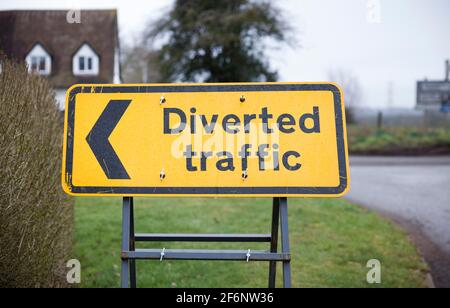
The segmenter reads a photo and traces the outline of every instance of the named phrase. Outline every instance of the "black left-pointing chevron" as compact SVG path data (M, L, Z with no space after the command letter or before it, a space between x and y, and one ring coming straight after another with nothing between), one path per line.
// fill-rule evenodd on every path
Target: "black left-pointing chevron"
M131 179L108 139L130 104L132 100L111 100L106 107L89 133L86 138L87 142L103 170L108 179Z

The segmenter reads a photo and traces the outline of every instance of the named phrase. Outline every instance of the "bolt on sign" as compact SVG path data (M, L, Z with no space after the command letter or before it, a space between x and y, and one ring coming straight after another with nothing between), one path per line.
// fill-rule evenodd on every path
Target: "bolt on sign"
M349 174L344 106L342 93L336 85L329 83L243 83L239 84L161 84L139 85L75 85L68 91L65 115L62 182L64 190L70 195L121 196L215 196L231 197L272 196L336 197L345 194L349 187Z

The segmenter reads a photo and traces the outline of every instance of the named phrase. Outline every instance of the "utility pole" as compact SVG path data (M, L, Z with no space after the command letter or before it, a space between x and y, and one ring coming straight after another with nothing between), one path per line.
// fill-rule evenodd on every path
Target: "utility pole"
M393 108L394 102L394 85L393 81L389 81L388 83L387 96L387 107L389 108Z
M446 77L445 76L445 81L450 81L450 61L448 60L446 60L445 67L446 67L446 71L445 75Z

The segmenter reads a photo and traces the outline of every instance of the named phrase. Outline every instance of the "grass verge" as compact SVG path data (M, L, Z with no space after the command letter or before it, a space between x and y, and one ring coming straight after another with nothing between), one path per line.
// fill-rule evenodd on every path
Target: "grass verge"
M413 246L402 231L377 215L343 200L319 199L289 199L289 223L292 254L293 287L423 287L427 268ZM270 233L271 199L205 199L201 198L183 199L136 198L136 232L173 233ZM120 278L121 218L121 198L77 198L75 210L76 224L74 257L80 260L82 265L82 287L118 287ZM176 261L138 261L138 287L267 287L268 262ZM169 248L208 248L267 249L268 244L222 244L155 243L144 247ZM366 281L366 262L371 259L379 259L382 265L382 284L369 286ZM281 286L281 275L277 274L277 286ZM281 274L281 265L277 270Z

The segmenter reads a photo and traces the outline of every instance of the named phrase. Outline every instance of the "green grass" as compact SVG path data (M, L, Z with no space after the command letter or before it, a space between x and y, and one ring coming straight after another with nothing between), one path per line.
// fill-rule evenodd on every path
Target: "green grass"
M450 154L450 128L435 128L423 129L412 127L389 127L378 130L374 127L355 125L351 125L348 130L349 134L349 151L354 154Z
M289 224L292 255L293 287L373 287L366 283L366 264L369 259L380 259L382 266L382 284L377 287L423 287L427 268L404 233L390 223L376 215L344 200L313 199L289 199ZM136 232L173 233L270 233L271 199L214 199L194 198L162 199L136 198ZM118 287L120 278L121 218L121 198L77 198L75 210L76 224L74 257L80 260L82 265L82 287ZM268 264L263 262L178 261L138 261L138 287L267 287ZM223 244L153 243L144 247L169 248L209 248L266 249L268 244ZM277 286L281 286L281 275L277 276ZM277 272L281 273L281 264Z

